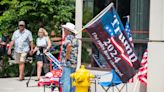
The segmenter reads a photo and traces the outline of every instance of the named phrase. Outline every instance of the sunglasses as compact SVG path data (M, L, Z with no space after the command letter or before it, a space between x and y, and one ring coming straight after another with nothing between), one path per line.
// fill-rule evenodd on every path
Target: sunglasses
M25 26L23 25L18 25L21 26Z

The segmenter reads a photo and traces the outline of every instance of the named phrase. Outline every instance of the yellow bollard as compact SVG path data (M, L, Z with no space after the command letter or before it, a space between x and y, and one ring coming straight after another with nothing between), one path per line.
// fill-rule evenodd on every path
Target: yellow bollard
M71 84L76 87L76 92L88 92L88 89L90 85L90 78L94 78L94 74L93 76L88 70L86 70L84 65L81 65L81 68L74 73L73 73L69 76L72 76L70 77L74 79L73 83Z

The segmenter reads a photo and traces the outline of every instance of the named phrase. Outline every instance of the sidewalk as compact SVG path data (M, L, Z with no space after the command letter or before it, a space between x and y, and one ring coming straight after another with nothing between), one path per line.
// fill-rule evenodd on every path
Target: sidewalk
M26 87L26 83L29 77L25 77L25 80L23 81L18 81L18 77L16 78L0 78L0 92L44 92L44 88L43 87L39 87L37 86L37 82L35 81L36 77L32 77L32 78L29 84L29 87ZM92 83L91 86L91 92L99 92L104 92L104 91L101 86L97 84L96 86L94 83ZM128 85L128 92L134 92L133 90L135 86L137 80L135 76L135 78L134 81L135 79L134 83L130 83L126 84ZM96 75L97 74L103 74L109 71L104 71L90 70L92 74ZM140 86L140 84L138 84L136 88L135 92L144 92L146 91L141 91L139 90ZM51 92L50 88L46 87L46 88L45 92ZM111 79L111 77L108 77L103 79L106 80L106 81ZM125 88L124 87L123 91L120 92L126 92ZM58 92L57 88L55 92ZM110 88L109 92L112 91ZM119 87L120 88L122 85L119 86ZM96 87L96 91L95 91L95 87ZM117 92L119 91L114 90Z
M44 92L44 88L43 87L39 87L37 86L37 82L35 81L36 77L32 77L32 78L29 84L29 87L26 87L26 83L29 77L26 77L24 81L18 81L18 78L0 78L0 92ZM46 87L45 92L51 92L50 88ZM57 90L56 92L58 92Z

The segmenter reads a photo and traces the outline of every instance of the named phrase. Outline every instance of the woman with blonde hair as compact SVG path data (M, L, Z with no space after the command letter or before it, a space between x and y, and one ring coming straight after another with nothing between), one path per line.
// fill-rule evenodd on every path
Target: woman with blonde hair
M51 42L48 36L48 35L47 31L43 28L40 28L38 32L38 37L36 41L36 46L33 52L34 54L36 51L37 68L37 77L36 81L40 80L41 72L42 72L42 68L44 63L47 63L47 60L44 54L45 53L49 50L51 46Z

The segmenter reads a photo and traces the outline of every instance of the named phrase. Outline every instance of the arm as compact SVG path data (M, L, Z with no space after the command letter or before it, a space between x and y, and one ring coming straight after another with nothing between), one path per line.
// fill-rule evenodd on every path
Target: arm
M51 42L49 38L48 41L47 45L48 45L46 49L49 50L51 46Z
M51 46L51 42L49 38L48 37L47 46L47 47L44 52L45 53L49 50Z
M30 41L30 49L33 51L34 46L33 41Z
M14 41L12 40L9 45L9 50L11 50L14 44Z
M28 54L32 55L33 53L33 47L34 49L33 41L30 41L30 53Z
M14 40L12 40L9 45L8 54L9 55L11 55L11 50L14 44Z
M6 42L2 42L4 41L0 42L1 45L6 45Z
M33 38L31 33L30 31L29 38L30 44L29 42L30 48L30 55L34 54L33 53L33 49L34 47L33 42Z
M72 47L71 43L70 45L69 43L66 48L66 60L70 59L70 54Z
M11 50L14 44L15 38L15 31L12 36L11 41L9 45L8 51L8 55L11 55Z
M39 48L37 46L36 46L33 51L33 55Z

